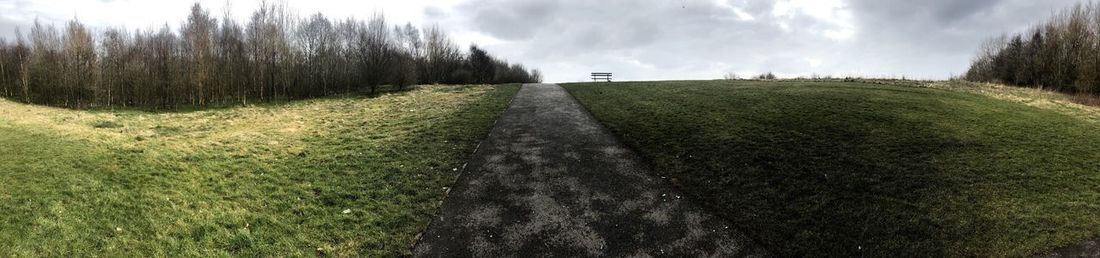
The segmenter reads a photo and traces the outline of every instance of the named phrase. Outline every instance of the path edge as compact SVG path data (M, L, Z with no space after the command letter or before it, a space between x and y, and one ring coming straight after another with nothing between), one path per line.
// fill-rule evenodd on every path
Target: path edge
M684 190L684 186L672 181L670 176L657 170L655 165L647 158L637 151L637 147L625 141L617 134L609 128L591 112L587 106L577 98L573 94L568 88L560 84L555 84L560 87L581 107L581 111L594 120L598 126L600 130L611 136L612 139L621 145L626 147L628 151L638 158L639 165L646 169L650 176L659 177L659 180L666 186L682 194L685 201L720 219L728 225L736 232L744 236L751 246L755 246L763 253L765 257L775 257L774 253L761 244L757 237L746 232L743 227L735 223L728 218L716 212L716 208L704 202L698 197ZM742 257L752 255L752 252L744 253L748 250L743 250L739 253ZM728 230L724 233L728 236L735 236ZM577 84L585 84L583 83L574 83Z
M439 202L438 207L431 217L432 218L423 230L417 233L414 241L409 247L411 254L415 255L416 248L423 242L424 234L432 225L436 223L436 219L441 216L443 208L442 205L446 200L450 198L450 193L456 183L457 184L467 173L467 167L472 159L481 149L480 147L487 141L492 133L494 128L498 125L501 118L507 110L511 108L515 98L519 93L528 83L521 83L518 87L517 91L510 97L506 106L494 120L488 131L483 135L474 149L466 158L463 164L454 180L448 184L447 189L443 197Z

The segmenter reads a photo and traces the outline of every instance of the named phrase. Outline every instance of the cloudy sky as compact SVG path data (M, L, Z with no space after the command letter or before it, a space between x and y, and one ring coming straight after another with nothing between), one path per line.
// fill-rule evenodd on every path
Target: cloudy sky
M288 5L303 15L320 12L332 17L365 17L380 9L392 23L437 24L444 28L461 44L477 43L501 58L542 69L549 82L579 81L596 71L614 72L619 80L716 79L729 72L746 75L769 71L785 76L819 74L881 76L940 79L964 72L973 53L983 40L1007 32L1023 31L1055 10L1075 4L1076 0L789 0L768 1L756 0L399 0L334 1L330 0L287 0ZM130 29L159 27L165 24L175 27L184 20L192 0L0 0L0 36L14 38L15 27L27 28L35 19L60 26L73 17L96 27L123 26ZM259 1L200 0L215 14L229 13L240 19L247 17Z

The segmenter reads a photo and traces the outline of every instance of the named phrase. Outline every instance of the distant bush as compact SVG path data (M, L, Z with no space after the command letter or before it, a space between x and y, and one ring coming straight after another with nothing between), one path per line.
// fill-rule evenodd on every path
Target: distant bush
M768 73L761 74L755 77L755 79L762 80L775 80L779 78L774 74L771 72L766 72Z
M737 74L733 72L726 73L723 77L724 80L740 80L741 78Z
M815 74L812 74L810 78L813 80L833 80L833 76L828 74L824 75L822 75L814 73Z
M1000 37L987 41L979 50L964 78L970 81L989 82L1043 88L1072 93L1100 94L1100 6L1091 2L1086 4L1078 4L1055 14L1044 23L1035 26L1026 33Z

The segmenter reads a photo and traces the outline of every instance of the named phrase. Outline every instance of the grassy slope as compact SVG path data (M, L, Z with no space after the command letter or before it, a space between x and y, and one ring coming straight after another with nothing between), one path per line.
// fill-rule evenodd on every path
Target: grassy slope
M595 116L684 188L738 224L773 251L786 256L889 256L901 254L920 256L1022 256L1071 244L1100 235L1100 124L1063 113L973 94L936 89L844 83L699 81L646 83L576 84L566 86Z
M513 85L500 87L433 87L372 98L337 98L301 101L284 104L178 113L152 113L132 111L74 111L25 105L0 100L0 256L59 256L82 255L127 256L222 256L291 256L338 255L392 256L406 254L418 233L426 226L466 158L519 87Z

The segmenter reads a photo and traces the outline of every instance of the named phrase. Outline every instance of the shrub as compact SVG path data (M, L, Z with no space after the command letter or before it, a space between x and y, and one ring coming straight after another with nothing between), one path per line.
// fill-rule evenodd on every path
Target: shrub
M1100 6L1091 2L1086 4L1078 4L1055 14L1044 23L1034 26L1029 32L994 38L982 45L967 72L962 78L971 81L988 82L1012 85L1045 88L1072 93L1100 94Z

